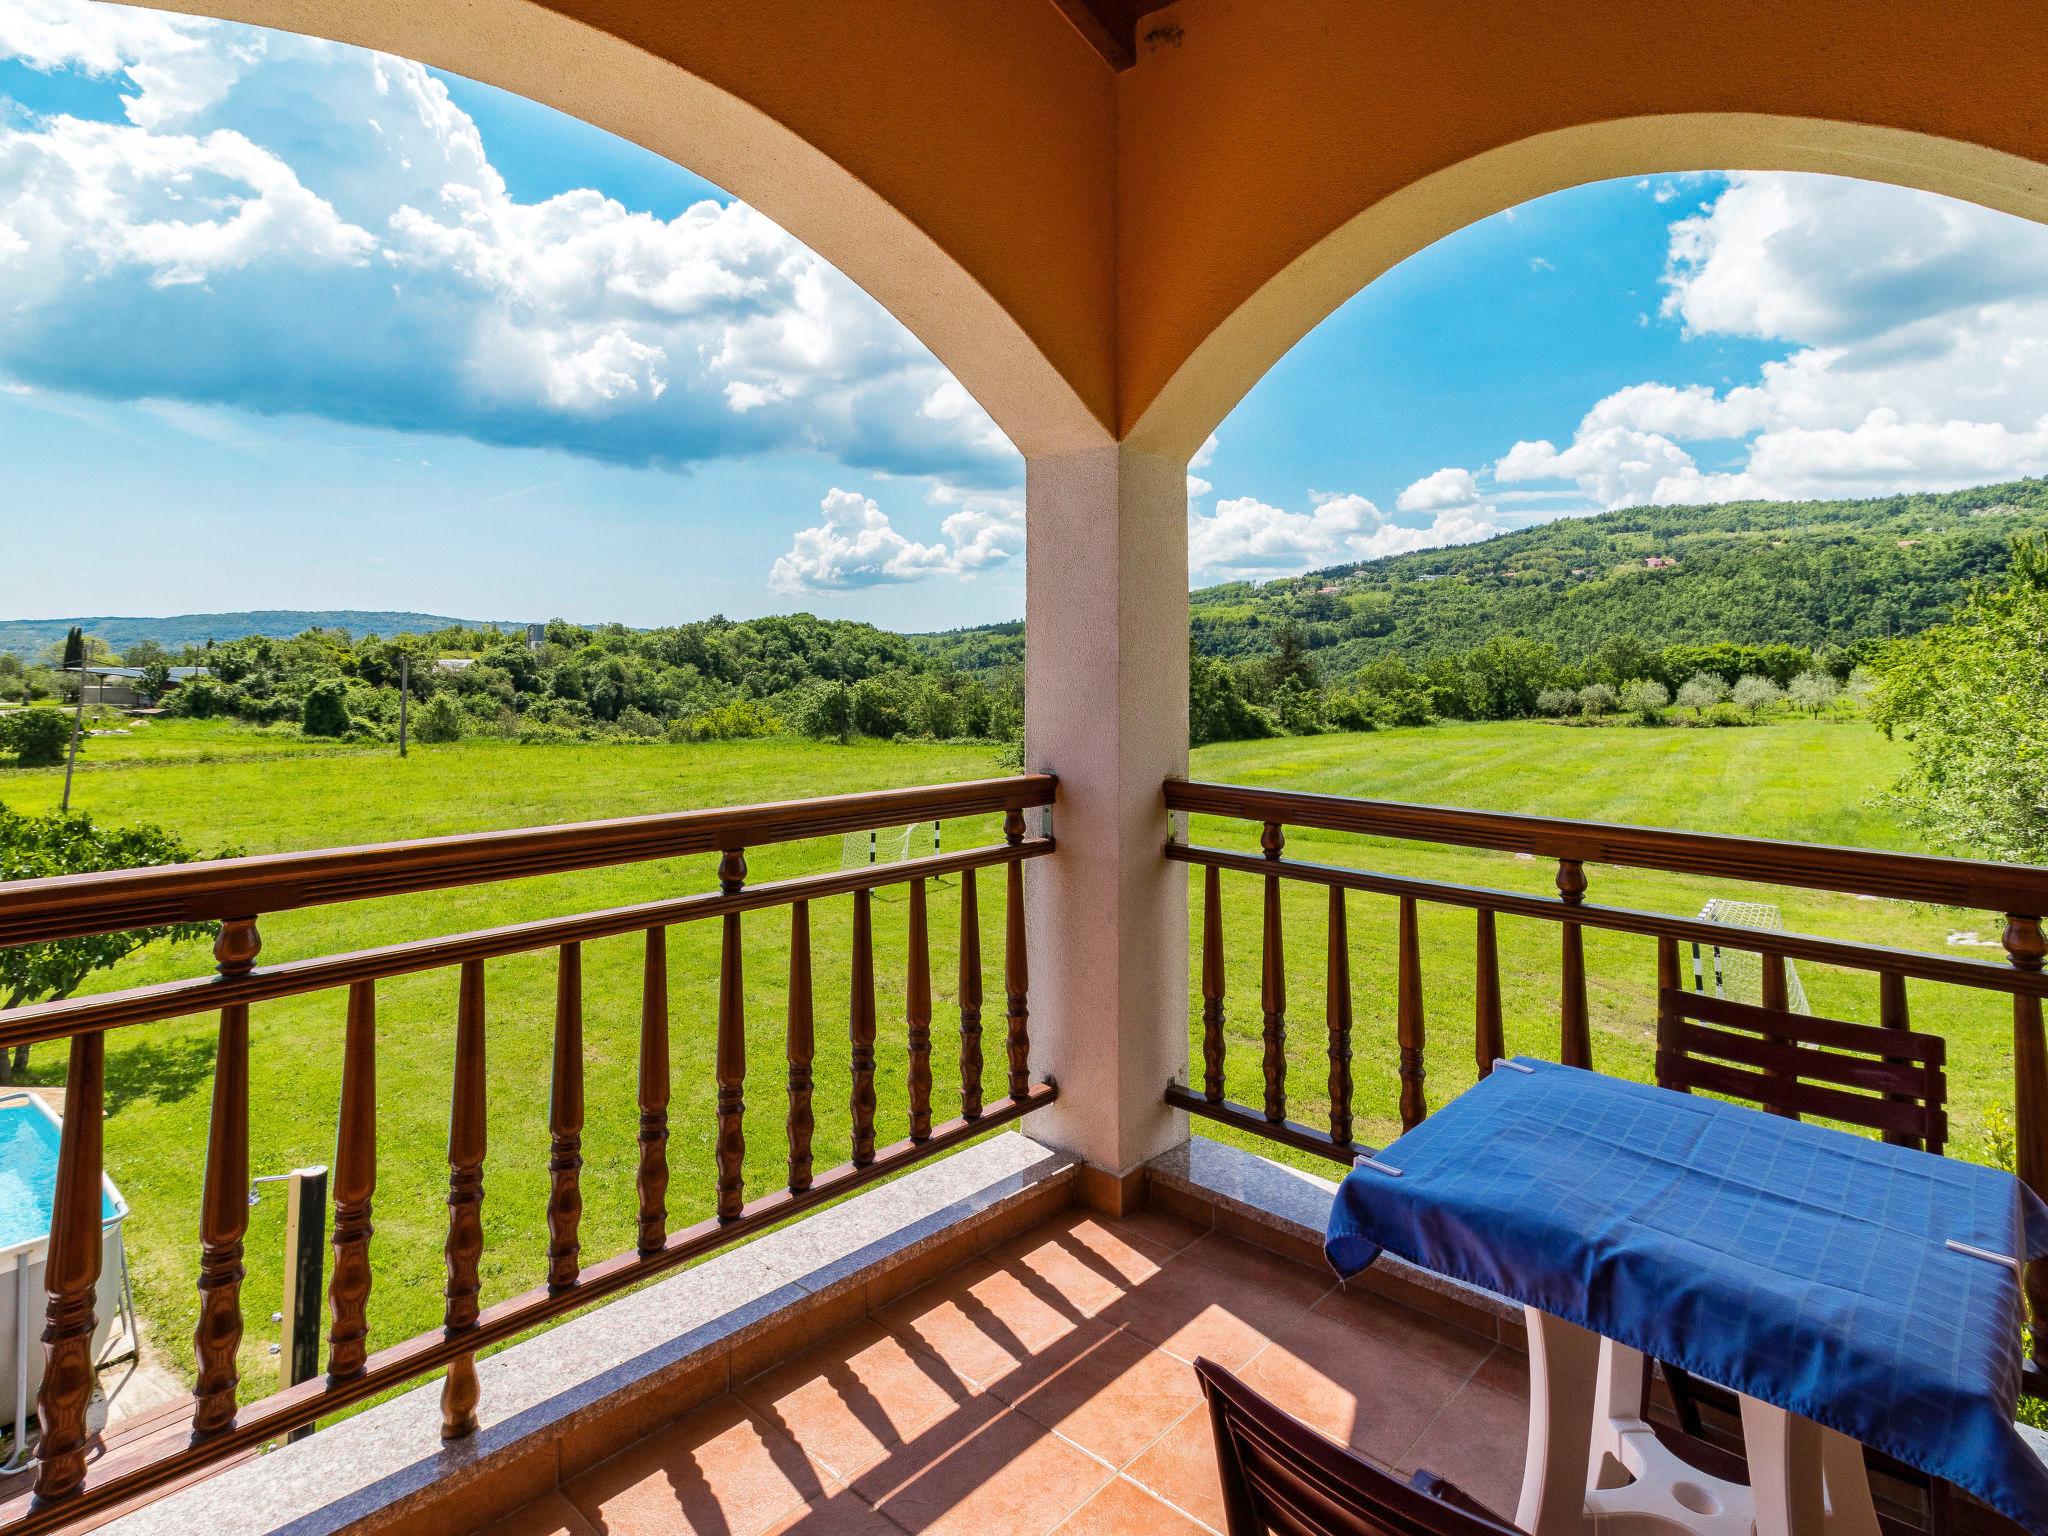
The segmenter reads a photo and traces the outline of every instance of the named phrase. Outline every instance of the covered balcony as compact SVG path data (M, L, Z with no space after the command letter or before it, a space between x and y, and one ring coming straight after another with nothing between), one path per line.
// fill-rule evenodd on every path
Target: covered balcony
M1817 0L1697 7L1681 38L1650 8L1108 0L698 6L628 2L196 0L187 8L391 50L541 99L690 164L784 225L872 292L924 339L1025 454L1028 468L1026 772L972 782L0 885L0 946L185 922L218 923L215 973L0 1012L0 1044L64 1053L63 1132L47 1268L35 1458L0 1508L0 1532L460 1533L1221 1531L1216 1464L1190 1366L1207 1355L1322 1431L1402 1473L1427 1466L1513 1517L1530 1381L1521 1311L1500 1298L1389 1260L1340 1285L1320 1255L1334 1177L1514 1053L1653 1082L1696 968L1750 955L1760 1011L1788 1017L1797 967L1823 968L1913 1055L1934 989L1975 999L1974 1060L1991 1062L2019 1178L2048 1195L2047 869L1188 782L1186 461L1275 358L1361 285L1447 231L1543 192L1605 176L1703 168L1840 169L2048 218L2048 131L2036 103L2048 18L2025 7L1835 9ZM212 1020L207 1145L151 1149L205 1168L188 1250L199 1297L186 1401L110 1425L94 1404L109 1054L126 1031ZM312 1102L251 1102L265 1006L309 994L332 1002L334 1049L304 1077L336 1083L325 1281L296 1318L320 1336L315 1370L275 1393L259 1382L245 1284L254 1127ZM462 923L474 887L645 864L662 893L622 908L578 904L517 927ZM1972 959L1878 944L1857 927L1864 897L2001 914L1999 950ZM1870 1467L1886 1529L2004 1530L2000 1517L1879 1456ZM342 952L276 954L295 911L408 897L409 931ZM1874 1094L1792 1081L1804 1112L1939 1151L1887 1076ZM1652 1420L1741 1477L1738 1423L1711 1389L1656 1390ZM446 1170L393 1179L385 1134L401 1109L446 1124ZM1693 913L1759 888L1811 895L1817 926L1743 927ZM380 1055L442 1051L446 1103L380 1098ZM940 823L944 846L891 864L836 857L848 835ZM435 1273L394 1273L380 1222L434 1222ZM550 967L549 1018L494 1008L494 972ZM427 1284L440 1324L409 1338L380 1323L380 1297ZM495 1189L513 1159L546 1171L545 1194L510 1216ZM447 1005L432 1029L388 1000L413 977L436 977ZM2036 1365L2048 1358L2048 1266L2025 1273ZM586 989L587 966L629 950L633 986ZM630 1132L597 1134L587 1104L630 1099Z

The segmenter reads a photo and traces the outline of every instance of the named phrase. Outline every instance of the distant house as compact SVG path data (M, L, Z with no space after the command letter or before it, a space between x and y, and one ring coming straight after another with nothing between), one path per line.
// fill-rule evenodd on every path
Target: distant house
M1680 563L1678 558L1658 555L1645 557L1644 564L1646 568L1655 570L1677 568Z
M146 670L140 667L88 665L83 670L87 680L83 686L83 703L89 706L99 705L117 708L135 708L162 701L148 699L139 686ZM191 678L211 675L206 667L170 667L166 692L172 691Z

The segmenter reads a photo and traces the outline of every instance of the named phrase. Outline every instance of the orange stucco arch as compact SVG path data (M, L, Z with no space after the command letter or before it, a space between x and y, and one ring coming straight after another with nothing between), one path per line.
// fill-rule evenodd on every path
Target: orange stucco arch
M1608 178L1699 170L1818 171L1927 189L2048 223L2048 175L2040 164L1991 150L1889 129L1805 119L1721 114L1682 114L1612 121L1559 130L1486 152L1404 186L1341 224L1263 283L1198 342L1128 428L1125 440L1142 451L1185 458L1282 356L1335 309L1392 266L1469 223L1551 192Z
M684 164L771 217L868 291L927 344L1027 456L1077 451L1113 441L1112 237L1109 145L1115 80L1051 4L964 6L945 0L714 5L624 0L144 0L158 8L233 20L374 48L437 66L553 106Z
M1150 455L1184 457L1274 360L1346 297L1403 257L1465 223L1540 194L1607 176L1707 167L1824 170L1910 184L2035 217L2048 216L2048 114L2040 110L2037 61L2048 53L2048 7L2031 0L1936 6L1921 0L1718 0L1664 7L1633 0L1180 0L1142 19L1136 65L1118 75L1067 22L1056 0L761 0L742 6L615 0L153 0L156 4L335 38L417 58L554 105L691 166L767 213L865 287L925 341L1030 458L1125 443Z

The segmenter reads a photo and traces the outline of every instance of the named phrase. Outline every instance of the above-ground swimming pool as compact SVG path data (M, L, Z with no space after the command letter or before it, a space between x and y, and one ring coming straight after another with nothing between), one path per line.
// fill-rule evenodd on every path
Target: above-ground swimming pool
M43 1360L40 1338L46 1300L43 1282L61 1131L58 1116L35 1095L16 1093L0 1097L0 1416L0 1423L16 1427L33 1411L34 1397L41 1383ZM129 1210L112 1181L102 1179L103 1246L93 1339L95 1358L103 1351L118 1319L131 1340L135 1331L121 1227ZM23 1463L23 1438L17 1431L9 1466Z

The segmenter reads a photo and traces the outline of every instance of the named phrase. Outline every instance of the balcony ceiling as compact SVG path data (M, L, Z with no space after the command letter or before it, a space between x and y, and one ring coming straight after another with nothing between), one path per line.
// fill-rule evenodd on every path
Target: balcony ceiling
M2039 112L2036 60L2048 51L2048 6L2013 0L1949 7L1880 0L1845 25L1839 0L1721 0L1680 12L1615 0L1542 7L1504 0L1445 6L1433 0L1006 0L767 1L744 7L674 5L667 0L477 0L460 8L398 0L161 0L166 6L317 33L418 58L556 105L685 163L777 219L878 297L932 347L1028 455L1053 454L1121 441L1150 452L1185 456L1280 354L1345 298L1397 261L1465 224L1545 192L1603 177L1711 167L1830 171L1920 186L2036 218L2048 217L2048 116Z

